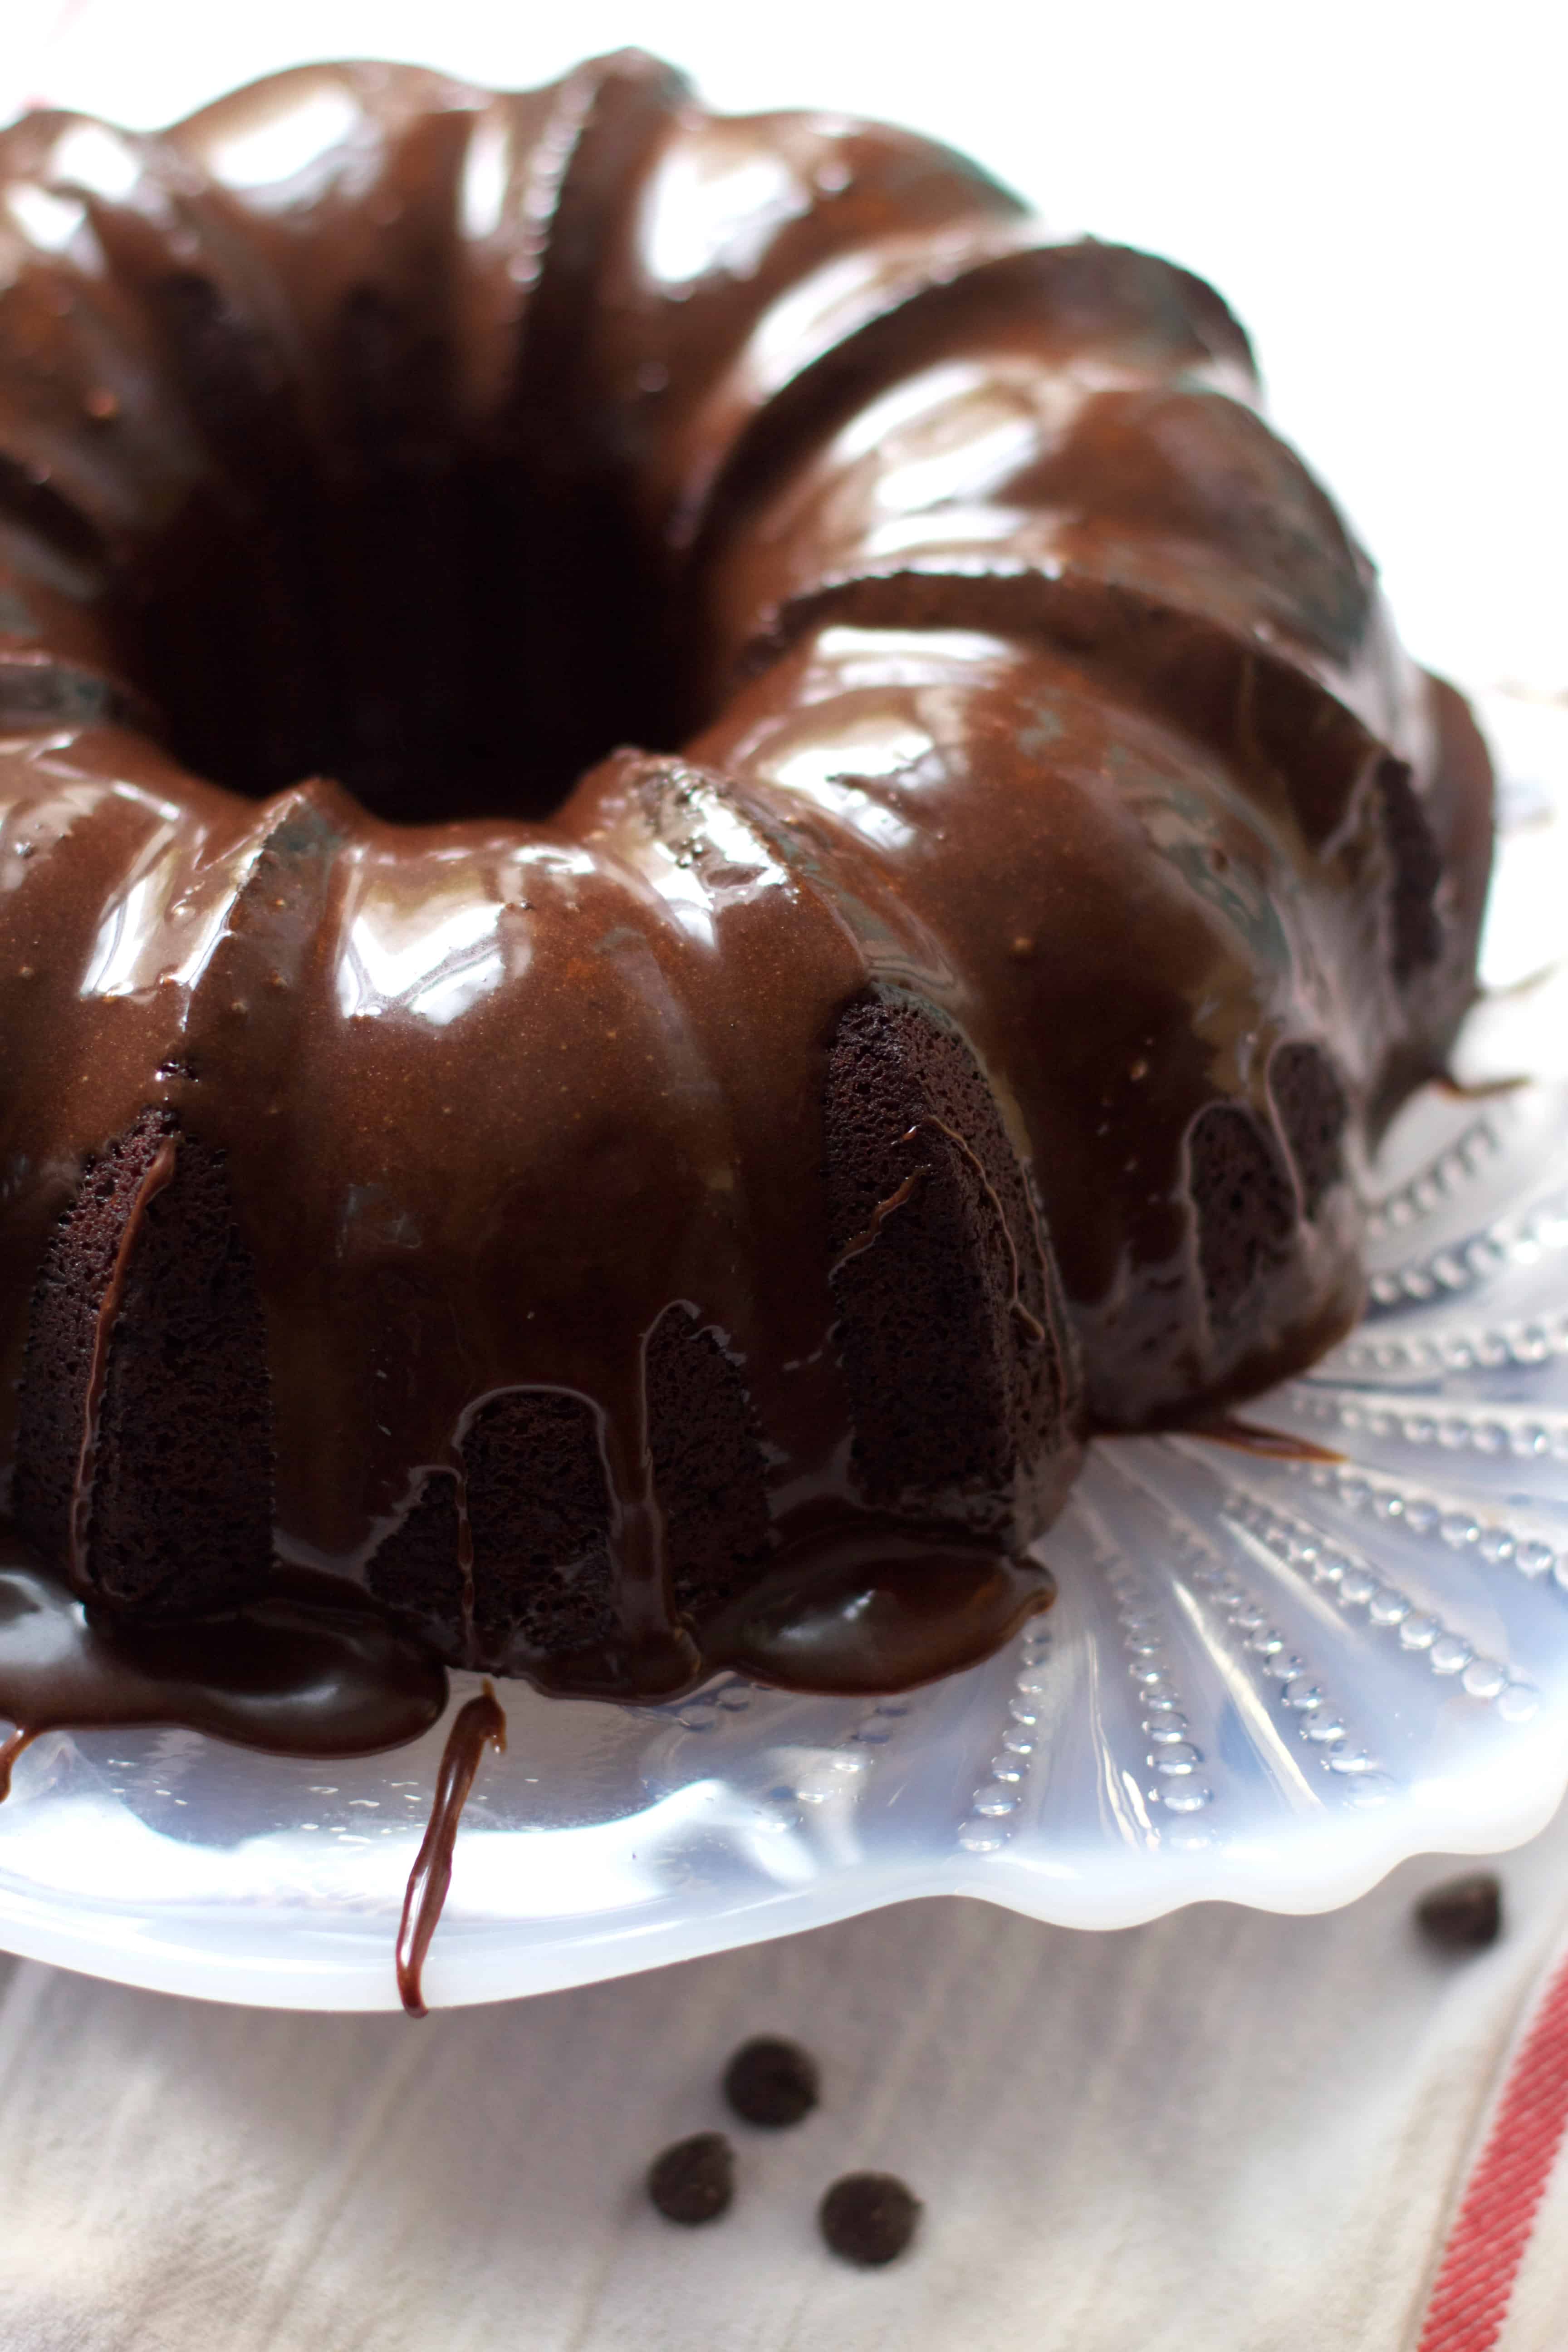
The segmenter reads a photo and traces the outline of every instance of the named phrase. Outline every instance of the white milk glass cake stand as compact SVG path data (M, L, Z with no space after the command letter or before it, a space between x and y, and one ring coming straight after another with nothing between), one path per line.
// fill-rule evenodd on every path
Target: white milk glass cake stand
M876 1702L788 1696L725 1674L683 1702L654 1708L556 1700L505 1685L509 1751L485 1757L458 1840L451 1894L424 1977L432 2006L515 1997L740 1945L915 1896L962 1893L1084 1928L1130 1925L1205 1898L1301 1912L1342 1904L1415 1853L1496 1851L1542 1828L1568 1785L1568 988L1551 971L1568 883L1568 710L1494 698L1484 706L1509 782L1483 970L1490 994L1463 1040L1464 1097L1429 1092L1403 1118L1379 1170L1364 1322L1317 1368L1247 1407L1248 1420L1313 1441L1337 1460L1283 1459L1180 1435L1100 1443L1043 1553L1059 1581L1058 1604L988 1663L920 1692ZM0 1814L0 1946L74 1968L168 1991L268 2005L358 2011L396 2006L393 1940L444 1740L439 1727L414 1747L335 1766L255 1755L184 1730L48 1734L23 1755ZM1484 1082L1525 1069L1530 1085L1488 1092Z

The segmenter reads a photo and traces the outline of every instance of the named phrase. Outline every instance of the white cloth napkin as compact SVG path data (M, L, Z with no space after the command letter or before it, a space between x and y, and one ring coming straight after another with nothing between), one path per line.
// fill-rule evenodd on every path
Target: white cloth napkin
M1049 1929L967 1901L928 1902L703 1962L509 2006L406 2021L252 2012L180 2002L18 1963L0 1998L0 2340L6 2352L1405 2352L1415 2345L1437 2252L1516 2032L1561 1937L1568 1905L1568 1811L1539 1842L1500 1863L1509 1918L1503 1939L1479 1957L1436 1957L1412 1929L1413 1898L1467 1864L1417 1863L1342 1914L1291 1920L1213 1906L1116 1936ZM812 2217L828 2182L858 2167L900 2172L926 2201L918 2244L888 2271L858 2273L822 2248ZM726 2118L716 2080L732 2047L759 2031L798 2035L822 2060L824 2105L798 2129L765 2134ZM659 2220L640 2189L647 2159L674 2137L728 2126L738 2147L738 2199L727 2219L688 2231ZM1553 2179L1498 2352L1561 2352L1568 2331L1568 2175Z

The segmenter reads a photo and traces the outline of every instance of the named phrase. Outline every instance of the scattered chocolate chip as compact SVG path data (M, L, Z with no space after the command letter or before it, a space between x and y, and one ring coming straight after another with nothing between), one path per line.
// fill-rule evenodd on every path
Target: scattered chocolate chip
M818 2211L819 2227L829 2249L845 2260L861 2266L878 2266L891 2262L906 2249L914 2234L922 2208L920 2201L900 2179L886 2174L862 2173L845 2176L832 2185L823 2198Z
M758 2037L745 2042L731 2057L723 2077L723 2094L731 2107L746 2123L775 2129L798 2124L819 2102L819 2074L816 2061L801 2046L782 2038Z
M1501 1930L1501 1896L1499 1880L1490 1873L1472 1873L1447 1883L1429 1892L1416 1906L1415 1918L1422 1933L1431 1943L1447 1951L1482 1950L1496 1941Z
M693 2227L721 2216L729 2208L733 2198L733 2151L723 2134L710 2132L695 2135L670 2146L653 2160L647 2178L647 2193L653 2205L668 2221Z

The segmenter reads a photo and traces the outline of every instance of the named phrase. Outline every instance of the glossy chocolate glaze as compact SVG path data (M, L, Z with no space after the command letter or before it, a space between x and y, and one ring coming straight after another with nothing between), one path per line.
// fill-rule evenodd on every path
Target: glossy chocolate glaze
M1193 1433L1230 1447L1267 1458L1308 1464L1332 1465L1343 1463L1344 1455L1293 1433L1279 1431L1236 1415L1223 1413L1196 1419L1189 1424Z
M423 1996L423 1969L448 1894L458 1829L486 1745L505 1751L507 1721L488 1679L481 1693L465 1703L452 1722L438 1769L436 1792L426 1829L408 1880L396 1944L395 1969L399 1995L406 2014L419 2019L427 2014Z
M810 1533L782 1550L767 1575L704 1629L704 1654L713 1665L728 1665L763 1684L801 1691L866 1695L909 1689L987 1657L1026 1621L1050 1606L1057 1588L1047 1570L1007 1557L994 1546L945 1542L898 1526L868 1528L850 1523L826 1534Z
M0 141L0 1448L9 1453L38 1270L87 1164L152 1108L220 1154L267 1327L281 1557L358 1580L431 1485L456 1482L444 1654L477 1661L466 1440L497 1400L548 1391L586 1410L605 1466L614 1627L569 1654L519 1642L492 1662L552 1687L662 1694L723 1660L837 1689L922 1680L991 1646L1047 1587L1009 1562L1058 1507L1085 1421L1134 1427L1212 1410L1308 1361L1351 1322L1362 1294L1352 1173L1399 1097L1437 1067L1468 998L1489 853L1489 771L1463 705L1399 653L1369 564L1302 464L1262 424L1246 339L1209 289L1163 261L1097 244L1056 245L973 165L910 136L826 116L711 117L665 67L627 55L509 98L399 67L311 67L256 87L153 139L58 115L31 116ZM1059 1424L1000 1489L926 1496L888 1544L858 1486L834 1277L900 1229L942 1172L1013 1267L1012 1341L1055 1366ZM766 1470L758 1587L695 1619L673 1602L645 1370L660 1318L679 1307L737 1370ZM984 1073L1026 1201L935 1111L900 1137L916 1160L837 1237L823 1196L825 1067L847 1007L925 1006ZM1342 1105L1314 1182L1284 1106L1281 1055L1310 1048L1328 1069L1313 1100ZM1194 1196L1194 1167L1243 1168L1268 1213L1258 1238ZM822 1598L858 1586L907 1596L858 1611Z
M26 1742L50 1729L177 1725L268 1753L315 1757L367 1755L416 1739L439 1720L447 1701L446 1672L386 1611L341 1580L301 1570L280 1570L272 1591L232 1612L181 1621L140 1621L91 1610L42 1565L9 1527L0 1522L0 1714L20 1727L5 1761L5 1795L11 1761Z

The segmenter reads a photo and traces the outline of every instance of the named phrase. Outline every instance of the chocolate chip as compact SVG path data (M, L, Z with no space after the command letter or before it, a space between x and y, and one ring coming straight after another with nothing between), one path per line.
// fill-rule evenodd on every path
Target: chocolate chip
M1429 1892L1416 1906L1415 1916L1420 1930L1429 1942L1447 1951L1482 1950L1496 1941L1501 1930L1501 1895L1499 1879L1491 1873L1472 1873L1448 1882Z
M914 2234L922 2208L920 2201L900 2179L886 2174L862 2173L845 2176L832 2185L821 2200L817 2221L828 2248L846 2261L863 2266L878 2266L890 2262L905 2250Z
M788 2040L760 2036L744 2043L731 2057L723 2077L724 2097L737 2115L752 2125L773 2129L799 2123L819 2102L819 2068L807 2052Z
M647 2179L647 2192L653 2205L668 2221L693 2227L721 2216L730 2207L733 2194L733 2153L730 2141L721 2134L710 2132L696 2135L671 2145L652 2161Z

